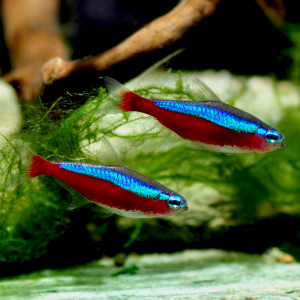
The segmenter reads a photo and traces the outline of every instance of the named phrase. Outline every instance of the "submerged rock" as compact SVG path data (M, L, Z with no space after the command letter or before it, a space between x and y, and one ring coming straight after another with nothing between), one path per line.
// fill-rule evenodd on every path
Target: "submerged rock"
M103 259L78 267L59 270L47 270L0 281L0 298L9 300L30 299L173 299L274 299L299 299L300 295L299 278L300 264L265 263L262 256L250 255L211 249L213 250L192 250L171 254L130 255L125 266L121 268L115 267L113 259Z

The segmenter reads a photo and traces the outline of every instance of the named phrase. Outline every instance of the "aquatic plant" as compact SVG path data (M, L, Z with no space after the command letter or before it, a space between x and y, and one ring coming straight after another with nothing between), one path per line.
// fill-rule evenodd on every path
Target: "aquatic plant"
M129 83L129 87L144 97L178 99L192 99L185 85L188 76L199 76L209 83L215 80L223 90L215 90L224 101L248 111L275 126L283 132L286 138L287 147L273 153L233 155L211 152L192 147L186 141L175 138L152 117L138 113L126 113L118 110L103 87L91 94L75 95L87 101L80 108L72 106L72 96L66 95L47 108L41 103L36 106L29 106L24 109L22 130L11 138L9 143L3 143L0 152L0 182L0 265L20 264L36 260L46 256L48 251L61 255L72 252L52 242L59 239L74 226L73 216L83 226L92 221L97 224L96 228L102 228L92 244L85 245L92 253L91 257L96 257L100 247L105 247L101 241L108 232L115 232L124 225L137 224L135 220L118 219L114 218L100 220L92 211L86 210L70 214L66 209L72 199L68 192L54 180L46 177L29 180L19 179L18 174L26 172L23 153L20 149L18 140L22 140L32 149L44 157L51 160L109 163L110 159L101 145L101 137L105 135L118 153L125 165L159 181L182 194L188 200L190 211L167 220L171 224L199 228L204 224L210 229L223 228L229 225L250 224L255 218L268 217L281 213L299 216L300 208L299 168L300 154L298 150L298 130L300 119L299 92L288 83L262 78L234 78L226 72L212 73L179 72L175 73L160 73L152 77L145 75ZM87 230L83 233L72 232L75 240L92 232ZM156 219L147 222L148 228L163 221ZM126 243L127 236L118 241L118 248ZM157 235L168 235L162 232ZM76 245L82 244L79 239ZM106 223L108 227L100 227Z

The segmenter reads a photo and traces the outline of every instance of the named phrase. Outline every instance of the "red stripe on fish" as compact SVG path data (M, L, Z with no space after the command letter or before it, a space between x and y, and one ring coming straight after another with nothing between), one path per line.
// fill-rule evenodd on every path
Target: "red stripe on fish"
M204 119L198 117L185 115L180 113L161 110L156 109L152 114L162 124L175 132L184 138L210 145L223 147L224 146L233 146L241 148L246 148L249 150L263 150L264 140L260 136L252 134L242 133L223 127Z

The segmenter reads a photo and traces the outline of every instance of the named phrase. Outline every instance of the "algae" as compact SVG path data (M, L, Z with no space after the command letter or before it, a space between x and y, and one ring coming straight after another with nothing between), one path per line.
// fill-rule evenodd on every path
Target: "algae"
M184 243L190 227L195 229L205 226L207 232L228 227L249 224L260 218L267 218L283 213L293 216L299 216L300 208L299 168L300 156L298 149L298 129L300 117L299 89L288 83L265 77L255 77L249 78L233 76L227 72L182 72L146 74L129 83L127 87L146 97L194 100L187 87L190 77L196 76L201 78L226 102L246 110L278 128L285 135L287 147L273 153L233 155L206 151L194 148L186 141L177 139L165 128L150 116L139 113L120 112L103 87L89 94L75 95L87 101L80 107L72 102L72 96L68 94L55 100L51 107L45 107L42 102L35 106L24 107L22 129L10 138L10 142L1 147L0 157L1 167L0 255L0 261L3 272L8 272L10 265L19 266L23 264L64 266L65 264L83 261L98 257L109 249L117 252L130 245L142 234L151 238L168 239L169 230L158 232L159 224L166 224L175 236ZM117 217L102 219L88 209L70 214L66 209L71 200L69 193L52 178L42 177L31 180L22 180L19 184L17 174L25 174L26 166L18 140L24 141L31 149L50 160L110 163L101 145L102 135L107 137L126 166L155 179L182 194L189 202L190 211L162 220L156 219L143 221L143 227L134 220ZM54 260L47 261L50 253L64 258L71 256L75 259L59 263ZM96 223L94 232L87 224ZM74 249L82 251L79 258ZM110 235L119 236L116 242ZM154 232L144 234L147 229Z

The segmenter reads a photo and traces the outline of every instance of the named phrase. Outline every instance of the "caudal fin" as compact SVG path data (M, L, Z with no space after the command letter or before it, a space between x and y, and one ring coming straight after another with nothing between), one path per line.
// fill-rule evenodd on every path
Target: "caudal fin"
M45 159L40 156L35 154L31 154L31 164L30 164L28 169L28 173L27 173L29 177L34 177L45 174L44 173L45 164L48 162Z
M105 76L104 80L105 84L108 90L110 95L119 102L119 108L120 108L125 111L141 111L143 105L143 101L147 100L146 99L133 92L129 90L123 85L116 80L110 77Z

